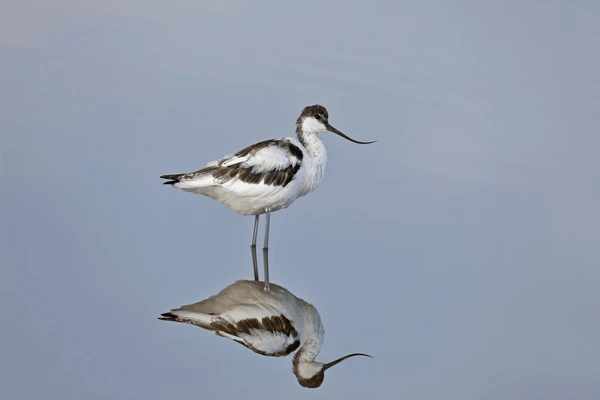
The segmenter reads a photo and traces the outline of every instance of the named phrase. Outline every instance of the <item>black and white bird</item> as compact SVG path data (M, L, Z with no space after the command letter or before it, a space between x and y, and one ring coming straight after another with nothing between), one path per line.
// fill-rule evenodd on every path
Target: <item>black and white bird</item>
M304 108L296 122L296 137L288 137L263 141L244 148L233 155L210 162L200 169L192 172L163 175L164 183L185 191L207 196L216 200L233 210L244 215L255 215L251 245L254 279L259 281L256 251L256 242L260 214L266 214L266 222L263 249L263 255L265 290L269 290L268 249L270 222L270 213L287 207L300 197L316 189L323 178L327 160L327 151L319 136L326 132L332 132L354 143L363 144L374 143L359 141L351 138L332 126L328 120L328 111L322 105L312 105Z
M352 353L327 363L323 363L315 360L319 353L324 334L323 326L318 312L314 306L297 297L281 286L272 283L270 292L264 291L263 285L255 281L242 280L229 285L218 294L200 302L183 306L161 315L158 319L191 324L214 332L218 335L232 340L261 355L274 357L285 356L295 352L293 359L293 372L301 386L312 388L318 387L323 383L325 371L344 360L354 356L372 356L361 353Z

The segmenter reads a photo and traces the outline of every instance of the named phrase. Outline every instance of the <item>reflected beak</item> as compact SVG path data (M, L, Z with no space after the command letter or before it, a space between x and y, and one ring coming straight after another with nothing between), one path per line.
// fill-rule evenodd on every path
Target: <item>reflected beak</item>
M326 123L326 126L327 130L340 136L354 143L361 144L370 144L376 142L374 141L359 141L351 138L328 123Z
M363 356L367 357L372 358L372 356L367 354L361 353L354 353L347 355L337 359L328 363L324 364L323 369L326 370L332 367L348 358L356 356ZM362 143L364 142L360 142L358 143ZM372 142L368 142L366 143L370 143Z

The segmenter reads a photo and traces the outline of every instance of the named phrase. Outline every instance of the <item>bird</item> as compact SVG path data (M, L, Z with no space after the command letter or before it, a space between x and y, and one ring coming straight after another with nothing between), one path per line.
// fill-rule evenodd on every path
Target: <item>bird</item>
M283 287L272 283L270 292L264 291L263 285L259 282L250 280L240 280L226 287L219 293L204 300L177 308L162 314L158 318L163 320L189 324L212 331L217 335L230 339L263 356L281 357L294 353L292 370L300 385L309 388L317 388L323 383L325 371L348 358L358 356L373 357L363 353L352 353L326 363L316 361L324 335L324 330L319 313L314 306L295 296Z
M375 141L361 141L353 139L331 125L328 112L324 106L316 104L304 108L296 121L296 136L262 141L246 147L236 153L208 163L201 168L191 172L162 175L163 183L188 192L206 196L218 201L239 214L254 216L251 245L251 252L254 280L259 281L256 246L260 215L265 214L266 218L263 245L264 289L269 291L269 237L271 213L286 208L299 198L316 189L323 179L327 161L327 151L319 135L328 132L334 133L354 143L369 144Z

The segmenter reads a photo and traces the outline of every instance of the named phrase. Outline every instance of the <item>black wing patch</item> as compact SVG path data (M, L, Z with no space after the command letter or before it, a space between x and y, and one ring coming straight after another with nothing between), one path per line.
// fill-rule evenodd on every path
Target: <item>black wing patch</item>
M210 174L222 183L237 179L247 183L263 183L267 185L280 186L286 187L293 180L301 165L303 157L302 151L299 147L288 141L272 139L256 143L245 148L237 152L234 157L241 157L250 156L263 149L270 146L277 146L292 155L297 161L286 168L260 172L253 172L254 167L249 167L241 164L223 165L229 160L223 160L217 164L206 167L199 170L188 173L162 175L161 178L168 180L164 184L173 185L183 180L192 179L201 174Z
M251 330L265 330L272 334L279 333L295 339L294 342L287 346L284 350L273 353L267 353L256 348L244 342L238 342L256 353L267 356L286 356L296 350L300 344L298 337L298 333L289 320L283 315L266 317L261 320L254 318L241 320L234 324L223 320L212 322L208 328L215 331L216 333L223 332L233 336L240 337L241 334L252 335Z
M267 185L280 186L285 187L293 180L301 165L303 154L300 148L292 143L284 140L276 140L272 139L257 143L247 147L237 152L234 156L239 157L250 156L263 149L272 146L277 146L289 153L298 160L296 163L282 169L275 169L270 171L258 172L254 172L252 167L245 166L241 163L228 166L218 165L211 172L214 177L224 183L234 179L238 179L247 183L263 183Z

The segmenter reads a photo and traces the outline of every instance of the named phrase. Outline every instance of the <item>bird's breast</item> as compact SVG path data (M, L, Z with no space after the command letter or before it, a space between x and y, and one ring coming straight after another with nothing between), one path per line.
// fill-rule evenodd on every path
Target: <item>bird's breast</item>
M303 171L302 176L302 195L313 191L320 185L325 175L325 169L327 166L327 151L321 141L317 137L315 141L307 143L307 146L303 149L304 155L302 162Z

